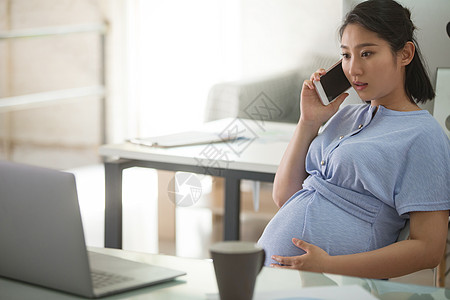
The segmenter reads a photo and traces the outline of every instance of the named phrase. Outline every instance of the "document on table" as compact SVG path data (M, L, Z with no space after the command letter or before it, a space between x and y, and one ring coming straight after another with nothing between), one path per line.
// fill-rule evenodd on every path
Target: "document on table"
M346 285L342 286L333 286L311 287L290 291L279 291L262 293L260 294L256 293L254 299L263 300L333 300L338 300L342 299L351 300L374 300L378 299L363 288L356 285Z
M231 141L243 138L246 138L241 136L233 135L219 134L219 133L203 131L187 131L184 132L166 135L144 138L136 138L128 140L131 143L145 146L166 148L173 147L193 145L206 144Z
M357 285L346 285L342 286L331 286L311 287L303 288L287 291L286 290L280 291L259 292L255 292L253 299L258 300L340 300L344 299L349 300L376 300L378 299L363 288ZM207 294L207 300L219 299L218 294Z

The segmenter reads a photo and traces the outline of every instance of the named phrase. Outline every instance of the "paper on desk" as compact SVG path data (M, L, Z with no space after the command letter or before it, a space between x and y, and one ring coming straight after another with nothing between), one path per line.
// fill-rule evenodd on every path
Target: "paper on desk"
M376 300L377 298L361 287L356 285L348 285L344 286L333 286L311 287L287 291L256 292L254 295L253 300L340 300L344 299L349 300ZM207 300L219 299L218 294L207 294Z
M145 138L138 138L130 139L127 141L136 144L145 146L165 148L184 146L205 144L223 142L231 141L239 139L244 139L245 137L241 136L202 131L187 131L179 133Z
M346 285L342 286L330 286L314 287L304 288L293 291L282 291L268 292L254 295L254 299L263 300L308 300L312 299L317 300L339 300L343 299L350 300L374 300L378 299L363 288L356 285Z

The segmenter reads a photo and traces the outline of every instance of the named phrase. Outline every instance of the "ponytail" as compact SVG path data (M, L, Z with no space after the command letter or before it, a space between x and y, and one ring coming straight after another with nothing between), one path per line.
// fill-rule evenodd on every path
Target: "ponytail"
M434 98L435 94L430 79L422 61L421 53L417 43L413 42L416 46L414 56L411 62L406 66L405 83L405 90L409 98L413 101L417 103L424 103Z

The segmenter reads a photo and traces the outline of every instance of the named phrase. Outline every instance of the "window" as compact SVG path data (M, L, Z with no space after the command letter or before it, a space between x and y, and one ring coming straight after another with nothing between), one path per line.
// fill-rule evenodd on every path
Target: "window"
M210 87L217 82L240 78L241 58L239 29L240 15L239 0L228 1L222 0L197 0L187 1L179 0L157 1L139 0L135 10L136 21L135 25L137 29L130 42L132 47L130 77L132 109L129 120L139 136L150 136L177 131L202 123L204 116L204 108Z

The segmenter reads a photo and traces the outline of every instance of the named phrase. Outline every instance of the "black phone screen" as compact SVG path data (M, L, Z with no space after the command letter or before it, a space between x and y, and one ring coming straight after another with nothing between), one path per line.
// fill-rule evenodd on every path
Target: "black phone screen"
M344 74L342 67L342 61L339 62L324 75L320 78L321 84L329 102L330 102L341 94L352 86Z

